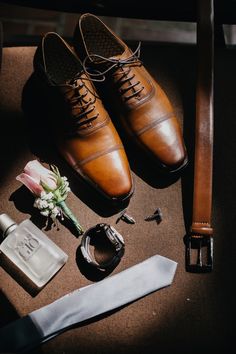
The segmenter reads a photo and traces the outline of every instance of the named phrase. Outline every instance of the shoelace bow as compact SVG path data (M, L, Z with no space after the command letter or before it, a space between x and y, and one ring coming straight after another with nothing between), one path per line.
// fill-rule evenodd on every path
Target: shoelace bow
M126 101L127 101L133 97L138 96L144 88L143 86L137 89L135 88L141 83L139 81L132 83L131 80L134 80L135 74L131 72L133 66L140 66L143 64L140 60L140 51L141 43L140 41L135 51L127 58L123 59L107 58L100 55L94 54L89 55L85 58L83 62L83 66L84 72L88 74L92 78L97 78L101 76L104 78L107 73L112 71L112 76L117 77L118 75L118 79L115 83L120 86L120 92L124 97ZM112 64L108 68L103 71L94 72L89 69L86 65L88 60L93 61L93 59L100 59L103 63ZM122 88L123 85L128 82L131 84L128 87ZM124 94L130 90L134 91L129 95L125 95ZM129 67L124 68L127 64Z

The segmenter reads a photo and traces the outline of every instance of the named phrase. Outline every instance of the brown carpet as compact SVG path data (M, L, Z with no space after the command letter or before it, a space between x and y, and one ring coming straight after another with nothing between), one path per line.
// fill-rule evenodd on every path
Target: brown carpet
M122 221L116 224L117 210L107 203L82 181L78 179L57 155L47 138L47 128L42 110L41 93L33 94L32 79L26 83L32 72L32 57L36 48L4 48L0 92L0 212L8 212L18 223L28 217L69 255L68 264L37 294L25 280L2 262L0 269L0 327L53 301L73 290L101 279L101 275L89 271L80 258L79 251L80 240L71 233L68 225L60 224L60 229L44 230L45 221L32 206L34 200L27 189L14 180L29 160L40 158L45 162L54 162L69 179L72 190L67 202L86 229L102 221L113 225L124 237L126 246L123 258L112 274L119 272L155 254L160 254L178 262L176 276L172 285L120 309L62 334L36 349L31 353L65 354L89 354L198 353L227 353L232 344L235 302L233 293L236 246L235 236L233 231L235 218L236 142L235 98L236 56L235 50L221 50L216 53L215 102L214 195L213 220L214 232L214 271L209 274L190 274L185 271L185 250L183 240L191 215L192 179L194 133L196 48L192 46L144 44L142 54L145 65L167 92L183 124L185 139L191 162L180 178L168 179L162 176L137 148L124 139L135 182L135 192L128 206L128 213L136 219L136 225L130 225ZM145 217L153 213L158 207L162 209L163 220L160 224L144 221ZM28 118L22 112L22 104Z

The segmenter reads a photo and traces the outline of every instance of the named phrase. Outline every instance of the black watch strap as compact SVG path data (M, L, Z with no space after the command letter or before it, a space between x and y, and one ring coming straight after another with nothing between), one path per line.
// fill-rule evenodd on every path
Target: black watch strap
M83 234L80 247L82 255L87 262L91 265L101 270L105 270L112 267L113 268L119 263L124 253L124 240L120 233L113 227L105 223L101 223L89 229ZM90 245L93 238L98 238L102 233L110 242L114 249L114 256L107 261L102 263L98 263L90 250Z

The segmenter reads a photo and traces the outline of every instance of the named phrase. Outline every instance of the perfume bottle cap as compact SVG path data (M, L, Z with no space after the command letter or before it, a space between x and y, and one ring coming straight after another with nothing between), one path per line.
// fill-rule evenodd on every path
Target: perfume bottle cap
M4 238L16 228L17 226L16 222L10 218L7 214L4 213L0 215L0 231L2 232L3 238Z

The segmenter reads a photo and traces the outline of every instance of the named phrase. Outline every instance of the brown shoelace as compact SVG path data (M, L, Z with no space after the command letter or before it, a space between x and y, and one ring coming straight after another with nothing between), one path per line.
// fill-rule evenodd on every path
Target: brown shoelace
M68 102L72 108L72 115L75 119L73 122L76 128L80 128L83 124L91 125L91 122L96 119L99 115L99 113L94 114L89 117L89 114L95 110L95 103L97 98L99 98L93 90L89 89L86 85L84 81L103 81L103 78L99 79L94 78L90 78L85 75L83 71L77 74L76 74L74 78L70 80L65 84L60 86L66 88L65 95L66 93L66 98ZM93 96L88 98L89 94Z
M127 58L123 59L108 58L95 54L88 55L83 62L83 67L85 72L92 78L96 78L101 76L104 78L107 73L111 72L116 81L116 83L119 87L119 91L126 101L134 97L138 98L141 91L143 91L144 87L137 87L140 85L140 81L132 82L136 75L132 71L132 67L137 66L142 66L142 63L139 58L140 56L140 52L141 42L139 42L138 46L134 52ZM110 65L103 71L92 72L86 65L88 60L93 62L99 60L99 63L104 63ZM121 87L126 83L130 83L127 87L123 88ZM130 95L124 95L130 91L132 91Z

